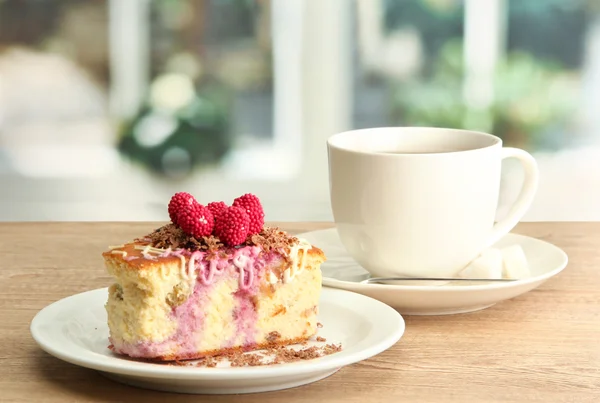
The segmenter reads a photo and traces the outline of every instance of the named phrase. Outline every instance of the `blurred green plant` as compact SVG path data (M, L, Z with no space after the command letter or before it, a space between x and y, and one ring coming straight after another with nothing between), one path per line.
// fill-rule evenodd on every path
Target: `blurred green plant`
M151 90L144 105L135 117L123 125L121 132L122 136L118 148L126 156L160 176L175 178L185 177L198 167L212 166L219 163L231 147L231 138L229 130L231 104L229 90L217 80L205 78L196 86L188 76L180 74L167 74L156 78L151 86Z
M397 83L394 87L391 113L394 124L459 128L488 131L498 135L509 145L531 148L543 147L545 138L549 131L564 127L570 123L576 107L576 76L556 63L538 59L527 53L517 52L510 53L497 65L494 84L494 100L490 107L483 109L470 108L465 104L463 95L463 81L464 73L462 40L454 39L449 41L443 46L430 76L404 83Z

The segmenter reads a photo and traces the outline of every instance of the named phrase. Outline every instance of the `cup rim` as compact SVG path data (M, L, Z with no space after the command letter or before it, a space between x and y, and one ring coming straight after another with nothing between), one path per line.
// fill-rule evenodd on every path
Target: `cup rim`
M430 157L454 155L461 155L467 153L471 153L497 147L498 145L502 146L502 139L492 134L481 131L464 129L460 129L440 127L412 126L385 126L383 127L378 127L348 130L331 135L327 140L327 147L350 153L386 157ZM443 151L434 153L420 152L414 152L408 153L396 152L392 153L380 151L359 150L343 146L335 143L336 140L351 133L364 132L392 131L390 130L403 131L407 130L414 131L428 131L466 133L488 138L492 143L479 147L462 150Z

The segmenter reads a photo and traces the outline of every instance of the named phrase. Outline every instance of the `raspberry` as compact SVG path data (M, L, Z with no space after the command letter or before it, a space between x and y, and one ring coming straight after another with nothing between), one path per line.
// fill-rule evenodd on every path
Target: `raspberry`
M228 207L223 201L219 201L217 202L212 202L207 205L207 207L211 212L215 218L219 215L219 213L226 209Z
M196 238L199 238L211 235L214 227L214 218L210 210L206 207L195 201L194 203L186 205L179 212L177 218L179 225L184 232Z
M232 206L225 209L216 217L214 229L214 233L220 240L220 241L229 246L235 246L244 242L247 238L250 219L248 215L242 208Z
M191 205L196 202L195 198L190 194L186 192L178 192L172 197L168 205L168 210L169 216L171 220L174 224L179 225L178 221L178 213L186 206Z
M249 229L249 234L258 234L263 229L264 223L264 212L262 206L258 197L252 194L248 193L235 199L232 205L233 206L242 208L247 214L250 220Z

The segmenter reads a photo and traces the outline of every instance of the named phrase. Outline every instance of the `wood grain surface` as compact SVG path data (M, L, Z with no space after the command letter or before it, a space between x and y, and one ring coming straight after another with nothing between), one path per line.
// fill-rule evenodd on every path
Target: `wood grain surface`
M405 402L600 402L600 223L521 223L515 231L551 242L565 250L571 261L562 273L529 293L476 313L431 317L405 316L407 327L404 337L392 348L370 359L344 368L329 378L313 384L283 391L239 396L202 396L170 394L138 389L112 382L93 371L65 363L43 352L34 342L29 331L29 324L36 313L51 302L87 290L108 286L112 281L104 271L100 253L110 244L118 244L148 232L159 225L154 223L0 223L0 339L3 348L0 352L0 402L86 402L90 401L197 402L341 402L348 403ZM294 232L330 227L330 223L278 223L281 227Z

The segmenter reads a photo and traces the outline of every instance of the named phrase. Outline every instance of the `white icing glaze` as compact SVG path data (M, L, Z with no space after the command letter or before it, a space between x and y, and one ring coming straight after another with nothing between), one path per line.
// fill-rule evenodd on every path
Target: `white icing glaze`
M120 254L124 257L128 256L126 251L116 250L112 250L111 253L114 254Z
M142 251L142 255L144 258L145 259L154 261L158 259L154 256L153 256L146 252Z
M214 271L218 273L222 272L225 268L224 267L220 269L218 267L218 259L215 258L209 261L209 270Z
M290 267L284 271L283 278L283 282L287 283L293 280L296 276L304 271L306 263L306 259L308 252L312 247L310 243L304 239L299 239L299 243L295 245L290 248L290 256L292 261ZM298 262L300 249L303 251L301 260Z
M202 254L200 251L196 251L191 254L187 267L187 272L186 270L182 270L182 277L187 280L191 283L193 283L196 279L197 272L196 271L196 261L198 258L202 259Z
M165 250L159 250L160 253L158 257L167 257L172 256L177 257L181 260L180 268L180 272L183 278L189 280L187 271L186 270L187 265L185 256L182 253L184 249L178 249L173 252L170 247ZM166 270L166 265L161 266L160 275L162 280L165 280L168 275L170 274L170 270ZM152 249L159 249L157 248L152 248L151 252L159 253Z
M186 264L186 260L184 255L180 254L178 255L179 259L180 257L181 263L180 269L182 273L185 271Z
M242 254L238 254L238 255L234 257L233 262L235 266L241 269L244 269L247 264L249 259L248 256Z
M161 254L167 251L167 249L156 248L151 246L152 245L136 245L133 247L137 250L141 250L144 253L152 253Z
M165 280L170 272L169 268L170 268L169 266L162 264L160 270L160 276L162 280Z
M254 272L253 264L254 260L244 254L238 252L236 256L233 259L233 263L239 270L240 275L239 278L239 285L240 289L247 289L251 286L253 282Z
M196 251L191 254L187 263L184 249L178 249L174 251L170 248L164 249L152 247L151 245L135 245L134 248L140 250L144 259L155 261L159 258L163 258L173 256L179 257L181 261L180 269L180 273L183 278L191 283L195 282L199 275L203 284L209 284L213 282L215 274L219 274L229 266L222 265L219 269L219 259L216 258L206 262L201 261L206 253L200 251ZM254 278L254 269L255 259L260 252L260 248L256 246L252 248L238 250L232 258L232 265L239 270L239 285L240 289L247 289L252 286ZM168 266L162 265L160 271L160 276L164 281L170 273ZM270 282L277 282L277 278L271 272ZM126 251L112 251L112 253L119 253L126 257ZM302 259L301 270L303 269L304 259Z
M170 247L167 249L158 256L161 257L167 257L171 255L172 253L172 251Z

